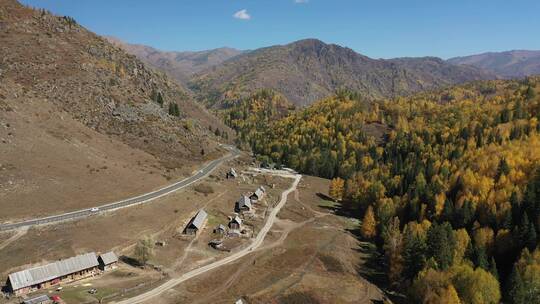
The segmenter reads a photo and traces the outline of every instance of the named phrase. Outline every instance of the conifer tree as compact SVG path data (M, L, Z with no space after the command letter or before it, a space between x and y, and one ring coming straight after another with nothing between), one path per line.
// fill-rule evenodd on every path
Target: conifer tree
M499 180L502 175L508 175L510 171L510 168L505 158L501 158L497 169L496 180Z
M524 283L521 275L516 265L514 265L509 279L507 285L506 299L508 303L517 304L526 304L526 291Z
M485 247L478 245L475 244L473 248L474 252L474 262L476 267L479 267L485 270L489 270L489 265Z
M164 103L164 102L161 92L159 92L160 93L157 93L156 101L161 107Z
M495 259L496 258L492 257L490 262L490 266L489 271L497 280L499 280L499 276Z
M438 267L443 270L444 270L451 266L453 262L454 250L455 242L452 228L448 222L446 222L440 225L436 223L432 225L428 231L427 238L428 250L429 256L433 257L437 263Z
M533 88L529 85L526 92L526 96L528 100L532 100L536 97L536 93Z
M415 278L419 271L423 269L426 263L426 254L427 246L425 240L414 234L409 232L405 237L405 243L403 253L404 265L404 269L403 273L405 278L411 280Z

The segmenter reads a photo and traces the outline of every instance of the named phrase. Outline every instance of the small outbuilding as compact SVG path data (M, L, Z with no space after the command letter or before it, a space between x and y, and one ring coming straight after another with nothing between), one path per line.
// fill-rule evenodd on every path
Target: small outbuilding
M54 302L46 295L40 295L38 296L23 300L22 304L50 304Z
M232 218L228 225L230 229L234 229L239 230L240 228L241 230L242 220L237 214L236 216Z
M235 209L236 212L245 211L251 211L252 207L251 199L245 195L244 195L239 199L240 200L236 202Z
M216 234L218 234L222 235L226 233L227 229L223 224L219 224L214 230L215 235Z
M250 197L250 200L251 198L252 202L256 202L263 198L265 193L261 188L260 186Z
M106 271L114 269L117 267L118 259L118 258L115 253L113 251L102 254L98 257L99 267L101 270Z
M190 221L184 230L184 234L194 235L195 234L202 228L206 220L208 215L207 214L202 208Z
M230 169L226 174L226 178L229 179L233 179L238 177L238 173L236 172L234 168L230 168Z

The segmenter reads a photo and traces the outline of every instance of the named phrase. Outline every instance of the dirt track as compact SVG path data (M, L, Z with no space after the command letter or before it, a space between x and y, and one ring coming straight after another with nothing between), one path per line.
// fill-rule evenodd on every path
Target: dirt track
M228 264L237 260L251 253L255 249L261 246L265 237L274 223L277 215L286 202L289 193L295 191L297 186L300 181L302 176L297 174L277 173L280 176L285 177L294 178L294 181L290 188L284 191L279 202L273 210L271 211L267 221L253 242L245 248L223 259L188 272L181 276L170 280L159 286L149 291L135 297L117 302L113 303L124 304L131 304L144 303L185 281L212 270Z

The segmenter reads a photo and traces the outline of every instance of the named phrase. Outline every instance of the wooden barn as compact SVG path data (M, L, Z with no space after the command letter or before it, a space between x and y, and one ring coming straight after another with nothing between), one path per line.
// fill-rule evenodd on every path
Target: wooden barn
M229 223L229 227L230 229L234 229L238 230L241 229L242 221L242 219L238 216L234 216Z
M98 272L98 260L95 253L91 252L41 266L36 267L9 274L6 284L9 291L16 295L20 295L49 287L66 282L78 280L96 275Z
M203 227L204 223L206 220L208 215L207 214L202 208L190 221L186 226L184 230L184 234L194 235L195 234Z
M252 207L251 199L248 197L244 195L240 198L240 200L236 202L235 209L236 212L245 211L251 211Z
M114 269L117 267L118 259L118 258L115 253L113 251L102 254L98 257L99 267L101 270L106 271Z
M261 185L250 197L250 198L252 202L256 202L263 198L265 193Z
M223 224L219 224L214 230L215 235L216 234L218 234L222 235L226 233L227 229Z
M236 172L234 168L230 168L230 169L226 174L226 178L229 179L234 179L238 177L238 173Z

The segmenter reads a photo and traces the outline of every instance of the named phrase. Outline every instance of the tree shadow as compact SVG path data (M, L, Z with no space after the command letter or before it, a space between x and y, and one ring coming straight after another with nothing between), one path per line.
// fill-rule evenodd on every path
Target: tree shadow
M316 195L320 198L324 200L333 201L333 200L334 199L329 196L323 193L319 192L317 192Z
M394 303L404 304L411 302L405 297L398 293L394 292L395 286L389 281L386 273L387 267L387 263L383 253L380 249L382 243L371 240L367 240L362 237L360 227L356 224L354 228L346 228L345 230L353 236L359 241L359 246L352 249L360 253L362 257L361 262L356 265L356 273L361 277L378 287L383 293L385 298L389 299ZM357 209L349 208L345 205L336 202L333 206L319 206L320 208L328 210L332 212L336 215L350 219L358 220L358 216L362 213ZM326 195L317 193L318 197L325 199ZM382 303L385 301L372 301L372 303Z
M138 260L132 257L128 257L128 256L123 255L118 259L124 263L129 265L133 267L138 267L138 268L143 266Z

